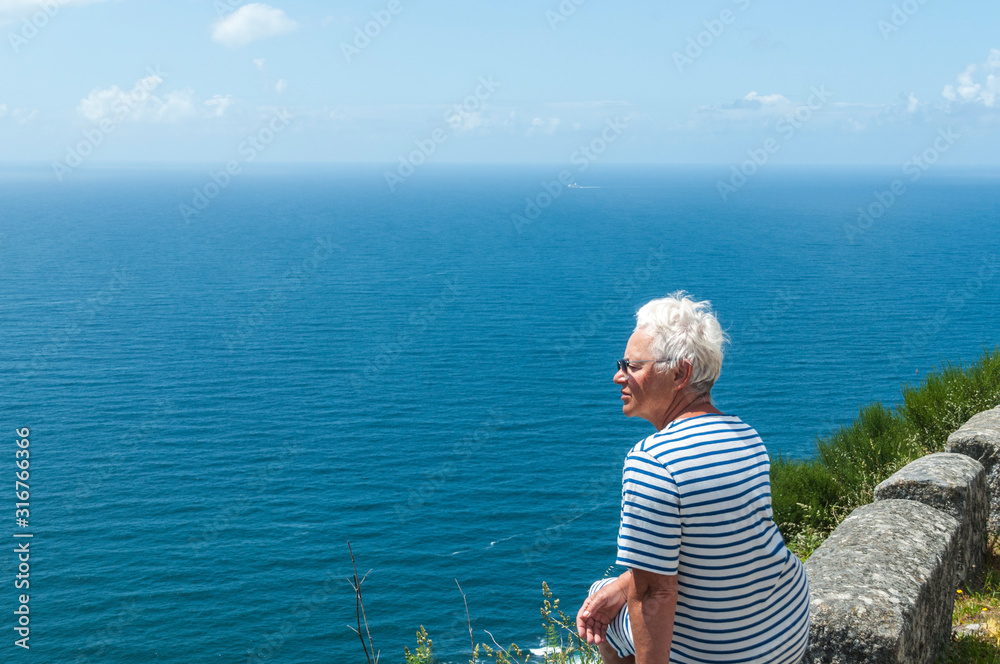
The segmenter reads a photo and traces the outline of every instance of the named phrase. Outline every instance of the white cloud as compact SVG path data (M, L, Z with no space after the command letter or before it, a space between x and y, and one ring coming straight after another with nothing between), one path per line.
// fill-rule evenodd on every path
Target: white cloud
M16 108L11 112L11 117L20 124L25 124L35 119L39 112L35 109L30 110L22 108Z
M167 94L163 99L153 98L155 107L148 116L150 121L157 122L170 123L194 117L198 114L195 107L194 93L190 88L182 91L174 91Z
M205 101L204 104L211 110L213 106L215 108L210 113L215 117L222 117L225 115L226 109L234 103L234 98L229 95L220 95L216 94L210 99Z
M631 104L625 101L607 100L597 100L599 101L567 102L547 102L543 104L544 108L579 111L586 110L592 110L606 113L611 111L617 107L627 107Z
M172 91L161 96L154 93L163 82L161 77L153 74L139 80L131 90L125 91L114 85L109 88L94 90L79 103L76 110L81 117L94 123L109 119L117 123L126 122L139 122L170 123L199 116L197 105L192 89ZM221 116L231 101L223 102L210 100L207 107L218 106L209 113L214 116ZM213 100L224 98L217 95Z
M265 67L265 58L254 58L253 62L255 66L259 71L263 72Z
M457 105L451 107L445 114L445 119L452 131L456 133L473 132L481 133L490 129L494 123L489 105L483 102L479 110L471 111Z
M13 108L9 109L6 103L0 103L0 119L4 118L9 112L9 116L12 120L21 124L25 124L35 119L38 115L38 111L34 109L30 110L26 108Z
M626 112L615 112L609 115L606 108L579 104L576 113L564 107L559 113L550 108L556 104L543 103L530 108L515 108L505 105L483 104L478 110L470 111L455 105L443 107L439 104L390 104L370 106L352 105L340 105L323 108L316 116L317 122L323 121L357 128L376 127L396 126L403 127L415 117L443 118L445 124L439 125L450 135L465 137L507 136L521 138L526 136L538 138L568 134L575 131L600 134L610 116L631 118L633 114ZM309 112L299 106L298 113L304 116Z
M755 123L766 122L770 117L779 116L792 110L793 106L792 102L781 94L760 94L755 91L751 91L742 98L726 103L698 107L695 112L696 122L706 121L710 122L723 121L727 122L740 121L747 121Z
M20 11L26 9L42 9L45 5L50 4L44 0L0 0L0 12L9 12ZM63 6L74 4L86 4L101 0L53 0Z
M957 83L946 85L942 91L942 95L948 102L979 104L991 108L997 105L1000 94L1000 49L991 49L985 63L971 64L961 73L957 75Z
M467 112L463 111L462 113L455 113L448 118L448 124L455 133L470 131L486 126L489 122L484 116L482 112L477 111L473 112Z
M252 3L241 6L233 13L214 24L212 37L214 41L230 47L244 46L255 40L287 34L298 27L298 23L291 19L281 10L262 3Z
M535 117L532 120L528 129L524 135L529 136L540 133L546 135L550 135L554 133L562 122L560 118L554 117L545 118Z
M84 5L102 1L103 0L0 0L0 20L6 19L28 17L40 11L46 14L50 18L56 15L62 7L73 5Z
M130 91L123 91L116 84L106 89L95 89L77 105L77 112L88 120L95 123L106 117L116 116L119 121L133 119L143 114L144 107L150 104L153 92L163 83L163 79L154 73L139 80Z
M687 120L669 124L669 131L688 132L753 130L758 131L786 131L789 126L798 131L808 124L809 131L826 130L832 129L853 132L861 131L888 109L906 116L907 122L923 118L922 114L906 114L907 100L903 95L895 105L854 103L834 101L835 94L820 84L796 97L788 98L781 94L763 94L753 91L734 101L697 107ZM923 111L925 103L919 105Z
M287 89L287 83L286 79L280 78L275 85L275 91L280 94L285 92Z
M865 123L861 122L854 118L847 118L844 122L844 127L849 131L855 133L859 133L864 131L867 129L867 125Z
M907 107L907 112L912 113L916 112L918 110L920 103L918 99L912 91L908 96Z
M761 106L770 106L782 104L788 105L790 101L781 94L759 95L756 91L752 91L744 97L742 101L752 103L757 102Z

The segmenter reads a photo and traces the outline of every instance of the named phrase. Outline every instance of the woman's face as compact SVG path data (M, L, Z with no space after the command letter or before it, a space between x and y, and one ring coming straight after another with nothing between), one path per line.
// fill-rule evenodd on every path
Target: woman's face
M629 417L640 417L659 427L659 421L670 408L677 395L675 375L676 370L672 369L664 373L657 371L653 362L649 362L630 369L627 375L623 370L616 371L613 381L621 387L621 397L623 404L623 414ZM626 347L624 359L634 361L663 359L654 356L650 347L654 336L645 330L636 330L631 336Z

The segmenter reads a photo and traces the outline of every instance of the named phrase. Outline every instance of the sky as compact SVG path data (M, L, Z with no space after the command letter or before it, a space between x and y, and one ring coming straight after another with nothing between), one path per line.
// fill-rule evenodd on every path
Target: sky
M993 0L946 3L942 0L842 0L833 4L782 0L714 0L698 3L590 0L388 0L316 2L304 0L0 0L0 161L56 164L133 162L222 164L252 157L261 162L311 162L564 163L588 145L608 163L727 164L755 158L790 164L898 165L923 154L954 165L996 165L1000 154L1000 4Z

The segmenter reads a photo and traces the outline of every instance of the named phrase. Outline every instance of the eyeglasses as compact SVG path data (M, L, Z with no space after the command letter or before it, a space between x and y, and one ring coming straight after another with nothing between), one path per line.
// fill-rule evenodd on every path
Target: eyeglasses
M619 359L617 362L618 371L622 371L628 376L630 368L647 363L671 362L675 360L671 359L649 360L635 361L624 359Z

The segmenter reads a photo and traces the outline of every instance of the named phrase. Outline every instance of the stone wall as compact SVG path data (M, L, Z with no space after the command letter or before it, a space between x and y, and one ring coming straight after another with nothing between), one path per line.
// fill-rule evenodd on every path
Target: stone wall
M948 452L929 455L904 467L876 488L874 503L857 508L812 555L805 565L810 584L812 620L809 648L803 662L813 664L934 664L950 636L955 587L974 576L984 557L988 524L1000 524L1000 407L977 415L949 438Z
M917 501L953 516L959 523L956 533L960 548L958 553L952 590L962 584L974 579L985 555L987 518L990 508L986 472L979 462L963 454L951 453L937 453L928 455L909 464L876 487L874 500L901 499Z
M960 453L978 460L985 468L990 497L990 528L994 531L1000 530L1000 405L996 408L977 414L959 429L949 436L946 447L947 452Z

